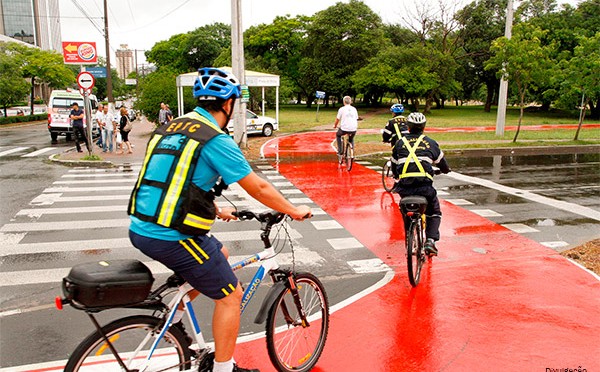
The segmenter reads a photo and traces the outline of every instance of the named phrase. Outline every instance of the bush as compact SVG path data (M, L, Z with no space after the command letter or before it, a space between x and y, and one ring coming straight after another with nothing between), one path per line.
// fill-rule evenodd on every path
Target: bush
M43 114L38 114L23 116L18 116L0 117L0 125L10 124L17 123L23 123L43 120L47 120L48 114L46 113L41 113Z

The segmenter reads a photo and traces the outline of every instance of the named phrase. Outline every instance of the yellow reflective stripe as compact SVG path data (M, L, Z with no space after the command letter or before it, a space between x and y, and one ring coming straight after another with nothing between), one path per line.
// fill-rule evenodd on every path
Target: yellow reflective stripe
M153 151L155 146L159 142L163 135L154 135L148 145L145 158L143 163L142 168L139 174L135 189L138 191L144 176ZM135 202L137 192L133 194L130 213L133 214L135 210L136 203Z
M402 137L399 127L397 122L394 123L394 127L397 137L398 135L398 138Z
M235 291L235 287L231 284L228 285L228 286L231 291L232 292L228 292L226 288L223 288L221 289L223 293L224 293L226 297L227 296L234 291Z
M190 165L192 161L195 150L198 146L200 142L190 139L183 150L180 159L177 164L168 189L163 202L157 223L164 226L170 226L178 201L186 179L186 175L189 170Z
M405 146L409 151L409 155L408 155L403 167L402 173L399 178L420 177L426 177L433 180L433 177L425 171L420 161L416 155L416 151L419 145L424 137L423 133L418 138L413 148L405 137L401 137L402 140ZM408 167L412 159L415 164L420 172L407 172Z
M209 257L201 247L192 239L188 239L188 242L203 256L207 261L209 258Z
M203 264L203 262L201 258L195 253L193 249L186 244L185 241L181 240L179 242L194 258L201 264Z
M214 219L207 219L188 213L185 218L183 222L184 226L185 225L196 227L207 230L210 230L215 221Z
M224 133L222 129L218 126L213 123L209 120L201 115L195 111L193 111L185 115L186 116L197 120L211 127L216 130L220 133Z

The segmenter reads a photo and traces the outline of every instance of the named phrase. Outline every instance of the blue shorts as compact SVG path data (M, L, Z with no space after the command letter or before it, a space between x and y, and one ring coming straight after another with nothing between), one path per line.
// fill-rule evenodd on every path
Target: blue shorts
M155 260L160 262L183 278L197 290L212 299L216 300L224 298L237 288L238 280L225 257L221 251L222 243L212 236L198 236L183 240L175 241L168 241L149 238L129 230L129 236L133 245L146 255Z

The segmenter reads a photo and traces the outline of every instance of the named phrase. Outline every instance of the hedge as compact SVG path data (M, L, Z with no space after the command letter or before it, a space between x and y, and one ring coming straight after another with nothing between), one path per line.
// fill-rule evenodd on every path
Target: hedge
M40 114L29 115L23 116L16 116L0 117L0 125L16 123L20 123L36 121L47 120L49 114L45 113Z

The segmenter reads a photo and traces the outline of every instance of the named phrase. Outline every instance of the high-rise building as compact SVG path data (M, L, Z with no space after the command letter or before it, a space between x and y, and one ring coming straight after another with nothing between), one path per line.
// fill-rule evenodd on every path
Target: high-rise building
M135 70L135 66L133 52L131 49L129 49L127 44L121 44L119 49L116 50L117 68L118 75L121 79L125 79L131 72Z
M55 50L62 53L59 7L59 0L0 0L0 33L9 37L35 45L44 50Z

